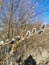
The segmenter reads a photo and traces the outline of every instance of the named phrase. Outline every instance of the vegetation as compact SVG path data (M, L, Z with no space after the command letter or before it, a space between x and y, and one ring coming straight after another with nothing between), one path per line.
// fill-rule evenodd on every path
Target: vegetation
M26 3L26 0L10 0L9 4L7 0L0 0L1 1L0 4L0 13L1 11L3 15L1 16L3 17L0 17L1 24L2 23L4 24L0 25L2 29L4 30L0 31L0 41L1 39L0 46L0 65L25 65L25 63L24 63L27 58L31 55L35 60L36 61L35 64L40 65L49 65L49 35L48 37L49 33L49 27L48 25L44 26L46 25L43 26L43 21L39 18L40 19L36 21L35 19L34 21L34 17L36 19L35 15L36 17L39 13L39 11L37 12L35 12L36 8L38 5L39 1L37 0L33 6L32 8L31 5L32 0L30 0L30 2L27 1ZM5 11L3 11L4 6L6 8L7 8L6 14ZM26 33L29 29L30 33L28 35L28 32L26 37ZM35 29L36 27L36 30L33 34L32 30ZM22 7L21 5L22 3Z

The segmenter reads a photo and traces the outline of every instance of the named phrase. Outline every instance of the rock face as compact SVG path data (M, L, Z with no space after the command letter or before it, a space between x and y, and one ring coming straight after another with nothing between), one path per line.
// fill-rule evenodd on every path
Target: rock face
M36 34L22 41L22 42L20 42L19 46L16 46L16 51L13 54L12 56L10 56L10 61L8 60L10 63L12 58L13 59L14 65L49 65L49 28L44 31L44 33L41 34L40 36L39 34ZM11 51L12 46L9 45L9 46L6 46L4 48L2 47L0 48L0 62L3 60L3 58L5 58L6 55L8 54L6 52L8 52L8 53ZM1 55L1 50L2 50L2 55ZM0 65L3 65L3 64L0 63ZM3 51L6 51L5 53ZM4 64L4 65L7 65L7 64ZM7 49L8 47L9 49ZM17 59L19 60L17 61ZM16 64L16 63L18 63ZM18 44L18 43L17 44ZM3 49L2 48L3 48ZM7 49L7 50L6 49ZM1 59L2 58L2 59ZM6 62L7 63L7 62ZM8 64L9 65L9 64Z
M39 47L38 49L33 49L27 52L26 57L28 53L30 56L30 53L35 60L37 64L38 65L49 65L49 54L47 50L45 49L43 49Z
M49 65L49 39L48 34L49 36L49 30L48 32L49 28L48 30L44 30L46 31L41 35L38 35L36 34L29 38L29 39L22 42L24 44L23 48L25 52L24 55L24 60L26 60L26 61L25 65L27 65L27 63L31 62L27 60L29 59L27 58L31 55L33 59L34 57L34 61L35 60L37 65Z

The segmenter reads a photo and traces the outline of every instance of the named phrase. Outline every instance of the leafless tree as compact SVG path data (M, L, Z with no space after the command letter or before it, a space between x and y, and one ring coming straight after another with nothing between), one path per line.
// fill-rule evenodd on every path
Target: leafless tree
M6 14L4 11L2 13L4 17L4 18L2 18L2 21L4 22L5 25L5 29L6 29L6 35L7 35L7 38L10 38L10 34L12 37L14 36L14 25L15 25L15 27L17 30L18 33L20 31L20 28L23 28L23 30L25 29L26 30L26 23L27 23L27 21L30 22L30 20L32 20L34 16L35 17L36 15L38 15L38 12L35 14L35 9L36 9L36 7L38 6L38 1L33 6L31 5L33 1L31 0L29 2L25 0L21 0L21 1L20 0L10 0L9 4L8 1L5 0L6 5L2 6L7 8L7 12L8 12L8 14ZM18 23L17 25L13 24L14 22L18 21L17 23ZM12 30L12 33L11 33L11 30ZM17 19L19 19L17 20ZM11 33L11 34L10 33ZM20 34L20 33L19 33ZM12 35L11 35L12 34Z
M5 37L10 39L14 37L16 35L21 33L19 32L26 31L27 25L27 20L29 24L31 20L32 21L35 16L38 15L39 12L35 13L35 10L38 5L38 2L34 2L36 3L32 6L31 3L32 5L32 0L28 1L24 0L9 0L11 1L5 0L5 3L3 7L1 8L2 15L3 13L3 17L0 18L4 24L4 29L5 27L4 34L5 32L4 37L5 39ZM17 44L13 44L12 46L12 50L11 54L8 54L6 58L4 59L6 59L13 54L14 47L15 45L17 49L20 44L18 42L18 47ZM5 7L7 11L2 11L5 9L2 9L3 8ZM22 46L23 48L23 43ZM6 12L6 13L5 14L5 12ZM16 32L17 32L17 33L16 34ZM9 44L10 44L10 43L9 42ZM9 47L8 46L8 48L9 48ZM8 53L8 52L7 51L7 53ZM23 53L22 54L23 56Z

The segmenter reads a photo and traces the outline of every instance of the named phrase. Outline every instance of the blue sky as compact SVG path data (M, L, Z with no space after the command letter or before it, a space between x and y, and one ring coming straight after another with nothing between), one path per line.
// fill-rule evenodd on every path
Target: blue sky
M43 13L41 14L43 18L45 23L49 23L49 0L40 0L40 1L39 5L37 9L41 11Z
M36 1L34 2L39 1L39 3L36 10L37 11L41 12L41 14L38 14L41 16L45 23L49 23L49 0L33 0L31 1ZM5 13L7 13L7 9L5 7L3 11L6 10ZM29 2L32 0L25 0ZM2 16L1 12L0 15L1 16ZM33 2L32 5L33 7ZM7 0L9 1L11 0Z

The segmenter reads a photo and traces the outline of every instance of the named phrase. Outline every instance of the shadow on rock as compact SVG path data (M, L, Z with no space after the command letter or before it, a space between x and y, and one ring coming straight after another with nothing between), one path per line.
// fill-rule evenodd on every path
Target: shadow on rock
M31 55L24 61L24 65L36 65L36 61L33 59Z

